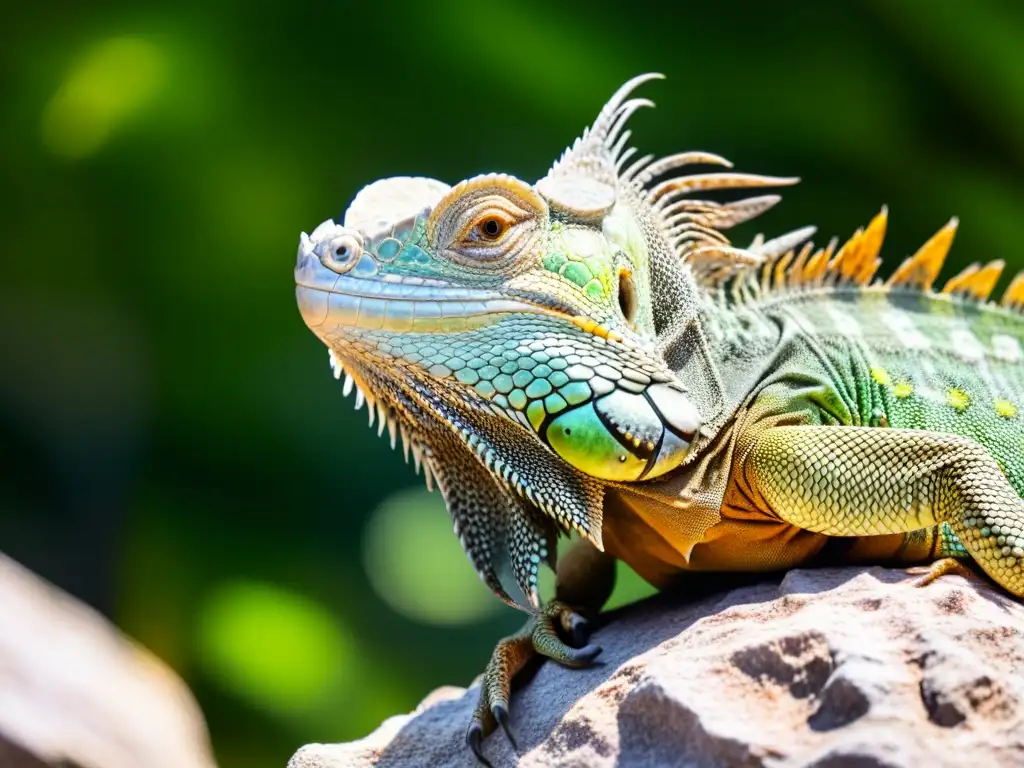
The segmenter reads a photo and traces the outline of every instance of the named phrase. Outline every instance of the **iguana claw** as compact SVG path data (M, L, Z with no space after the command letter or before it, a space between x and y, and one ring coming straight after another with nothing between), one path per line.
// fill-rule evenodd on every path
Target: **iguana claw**
M537 614L531 617L519 631L499 641L482 677L480 697L466 736L466 742L482 765L492 766L482 753L482 740L500 725L515 750L518 748L509 723L509 697L512 680L530 660L539 656L548 658L569 667L585 667L592 663L602 650L598 645L584 644L590 627L589 622L566 605L556 600L549 603ZM573 647L562 640L563 635L572 643L584 647Z

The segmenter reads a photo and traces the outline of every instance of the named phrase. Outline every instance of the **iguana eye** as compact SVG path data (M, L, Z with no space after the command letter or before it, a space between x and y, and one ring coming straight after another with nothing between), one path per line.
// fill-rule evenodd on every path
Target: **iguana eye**
M317 246L316 251L324 266L340 274L344 274L353 268L359 260L363 251L361 238L353 234L345 233L330 239Z
M518 257L536 247L547 217L547 206L529 185L508 176L489 174L460 183L435 206L426 223L428 243L435 253L471 269L514 270L519 262L528 266L529 260L514 261Z
M488 213L471 226L463 238L464 242L471 244L486 243L498 243L508 231L517 222L511 211L493 211Z
M484 238L490 240L497 240L504 232L507 228L505 224L494 217L489 217L476 226Z

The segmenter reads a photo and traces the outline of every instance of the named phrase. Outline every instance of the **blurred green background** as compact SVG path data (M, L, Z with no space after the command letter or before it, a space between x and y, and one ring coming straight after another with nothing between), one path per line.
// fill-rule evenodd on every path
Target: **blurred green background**
M222 766L280 767L302 742L356 739L442 683L466 684L482 669L494 640L521 619L488 595L462 556L441 503L344 401L321 344L304 328L294 304L292 270L299 232L341 211L361 185L386 174L425 174L450 181L493 169L536 180L624 79L652 69L669 77L643 91L660 105L633 118L634 140L645 152L711 149L745 170L804 178L757 227L773 233L815 222L825 236L848 234L886 203L890 206L889 263L911 252L954 213L963 220L947 274L972 260L1001 257L1017 268L1024 258L1024 5L1017 0L726 3L506 2L382 3L95 0L14 4L6 9L2 41L3 276L0 287L0 549L102 610L181 673L201 700ZM635 578L626 578L617 601L643 593Z

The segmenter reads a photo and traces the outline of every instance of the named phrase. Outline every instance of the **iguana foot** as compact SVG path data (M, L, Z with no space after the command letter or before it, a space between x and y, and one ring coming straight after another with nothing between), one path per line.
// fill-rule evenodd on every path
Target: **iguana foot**
M511 681L530 660L539 656L548 658L569 667L579 668L589 666L601 652L600 646L585 643L589 628L587 620L560 601L549 602L538 614L532 616L520 631L498 642L482 677L479 701L466 736L466 742L482 765L492 766L482 753L482 740L500 725L516 750L517 746L509 725L509 701Z
M960 560L950 557L945 557L934 561L930 564L928 572L913 583L915 587L923 587L928 585L947 574L954 574L962 576L966 578L977 578L977 574L966 564Z

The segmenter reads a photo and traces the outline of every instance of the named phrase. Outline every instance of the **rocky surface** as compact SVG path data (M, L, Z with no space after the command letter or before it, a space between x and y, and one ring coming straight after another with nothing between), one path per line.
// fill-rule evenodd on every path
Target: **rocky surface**
M793 570L780 581L745 587L694 602L660 596L618 612L593 637L603 648L603 665L579 672L544 663L534 678L513 696L511 722L519 743L518 756L499 732L485 741L484 750L495 766L813 766L817 768L870 768L874 766L1024 766L1024 607L980 579L949 575L924 588L915 588L907 572L878 568ZM288 768L330 768L372 766L476 766L462 739L478 694L475 688L436 690L414 713L391 718L365 739L347 744L306 746L293 757Z
M153 655L128 640L98 613L37 577L8 558L0 554L0 765L4 768L143 768L214 768L206 726L198 706L184 683Z

